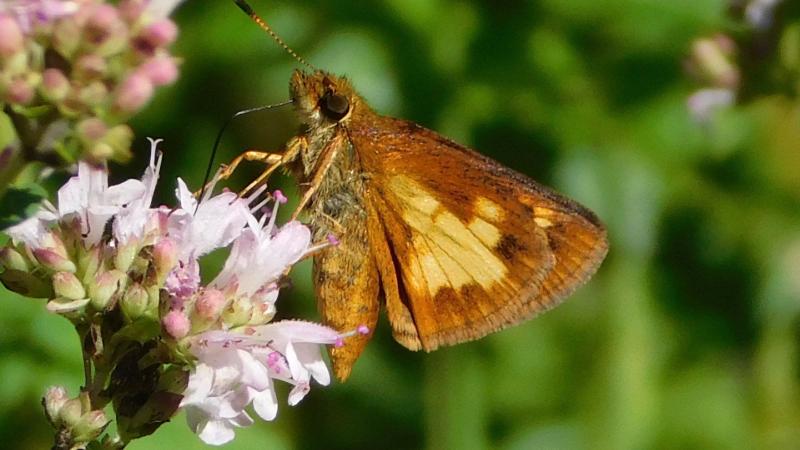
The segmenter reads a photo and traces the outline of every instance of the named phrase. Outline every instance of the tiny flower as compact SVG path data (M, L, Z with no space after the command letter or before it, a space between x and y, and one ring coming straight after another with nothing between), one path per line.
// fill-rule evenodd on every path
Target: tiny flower
M14 18L7 14L0 13L0 58L3 58L11 56L23 50L24 42L24 37L21 29L18 23Z
M724 108L733 104L736 98L735 93L729 89L721 88L709 88L698 90L687 99L687 106L694 120L700 123L704 123L711 119L714 112Z
M194 306L194 315L203 322L208 323L216 322L220 317L227 303L227 300L224 295L219 289L209 288L204 290L200 296L197 299Z
M61 70L53 68L48 68L43 73L42 84L40 88L43 96L49 100L54 101L60 101L65 98L70 88L69 81Z
M341 336L336 331L321 325L297 321L284 321L276 323L246 328L244 332L224 331L209 331L196 336L191 350L198 359L198 363L191 375L181 406L185 409L190 427L206 443L219 445L234 439L235 428L251 424L252 420L244 409L252 403L257 414L264 420L273 420L277 413L277 401L272 383L273 379L283 380L295 385L289 397L289 405L296 405L309 390L311 378L323 385L330 383L330 376L321 356L319 344L334 344Z
M108 69L106 59L99 55L95 54L86 54L78 58L74 63L73 76L85 80L95 79L103 77L106 73Z
M68 399L68 395L66 389L60 386L51 386L44 395L43 402L45 413L48 419L53 426L58 427L60 424L60 411Z
M178 178L178 188L176 192L181 207L169 216L168 231L170 237L176 241L180 250L179 260L184 261L199 257L215 249L227 246L240 235L250 215L247 205L248 201L240 198L233 192L224 192L211 198L209 189L199 203L195 199L182 180Z
M155 245L153 249L153 261L155 268L157 278L163 282L178 262L178 247L174 240L167 238L161 238Z
M118 185L108 187L108 171L103 167L80 161L78 165L78 175L70 179L58 192L58 214L62 219L69 216L73 216L80 219L81 232L86 244L90 246L99 242L107 221L113 216L118 213L123 206L141 197L147 188L138 180L128 180Z
M168 19L161 19L147 26L140 34L140 38L146 41L151 46L154 48L163 47L170 45L176 40L178 33L178 28L172 20Z
M133 73L125 79L118 90L115 105L120 111L130 114L139 110L149 101L153 94L154 90L154 86L152 82L146 75L138 73Z
M7 102L23 105L29 104L34 99L35 91L29 80L19 77L11 81L6 90L5 97Z
M97 275L94 281L88 287L90 299L93 307L97 310L104 310L108 305L112 297L124 283L127 277L125 273L118 270L110 270Z
M173 58L162 56L157 56L145 62L138 70L146 76L147 76L154 86L161 86L173 83L178 78L178 68Z
M132 241L144 243L145 239L158 232L157 228L158 222L153 220L157 212L150 208L158 179L162 160L162 156L156 148L160 140L150 140L151 145L150 154L150 162L142 177L140 182L143 188L139 195L121 207L113 222L113 234L118 244L122 246Z
M30 270L30 266L27 260L19 252L12 248L8 247L4 247L3 249L0 249L0 263L4 268L27 272Z
M150 306L149 296L146 290L138 283L134 283L126 289L125 293L120 301L120 307L126 319L130 322L132 322L141 317L147 312Z
M82 284L74 274L70 272L59 272L53 275L53 288L56 295L72 300L78 300L86 298L86 292Z
M97 438L103 432L110 422L110 420L103 410L90 411L82 415L80 419L71 428L71 437L75 443L87 443Z
M47 248L35 248L32 252L37 261L43 266L55 272L75 272L77 269L74 263L67 257L54 250Z
M166 314L162 320L162 325L169 336L175 339L181 339L190 333L191 323L186 314L178 310L171 310Z

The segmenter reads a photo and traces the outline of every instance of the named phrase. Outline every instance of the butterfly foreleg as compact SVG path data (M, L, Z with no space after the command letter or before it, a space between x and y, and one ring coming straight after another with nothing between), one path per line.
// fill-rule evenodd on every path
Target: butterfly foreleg
M307 189L304 193L297 207L291 216L291 220L295 220L317 190L324 179L342 145L342 138L335 138L322 150Z
M263 159L249 159L249 161L261 161L269 166L240 193L240 197L244 197L256 187L269 178L274 171L280 167L294 160L307 146L307 141L304 135L293 139L288 143L285 150L281 153L269 153L263 152ZM249 152L244 152L242 156Z

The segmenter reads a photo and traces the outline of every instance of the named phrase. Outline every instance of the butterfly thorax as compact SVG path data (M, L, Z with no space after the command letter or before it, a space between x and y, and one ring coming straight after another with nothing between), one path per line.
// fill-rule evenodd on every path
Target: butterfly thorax
M377 266L371 251L367 222L368 214L366 201L367 181L357 150L348 134L347 125L353 115L371 112L354 92L346 80L323 72L306 73L297 71L292 78L290 88L294 105L303 127L300 139L304 144L298 157L289 168L297 176L302 194L313 193L305 210L312 229L314 242L323 242L332 235L339 244L323 250L314 256L313 277L320 310L324 324L343 332L365 326L372 330L377 322L378 312L377 298L379 286ZM366 345L367 336L349 338L345 347L330 349L338 379L346 379L353 363Z

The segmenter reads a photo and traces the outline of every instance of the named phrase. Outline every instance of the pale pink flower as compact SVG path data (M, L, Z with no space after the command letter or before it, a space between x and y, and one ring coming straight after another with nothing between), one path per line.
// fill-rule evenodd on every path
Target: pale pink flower
M211 189L207 190L205 195L198 204L184 182L179 178L176 193L181 207L170 214L168 221L168 234L178 244L181 262L197 258L214 250L228 245L239 236L247 223L249 214L248 200L239 198L234 192L224 192L214 197L210 197Z
M310 389L310 382L312 378L322 385L330 384L330 376L321 356L320 344L334 344L342 338L335 330L317 324L298 321L280 321L272 324L248 327L241 331L209 331L196 336L190 350L199 360L190 377L181 406L186 410L189 426L205 443L220 445L234 439L235 428L249 425L254 422L245 409L251 402L257 415L265 420L272 420L276 417L278 406L272 380L279 379L295 385L289 396L289 405L296 405Z
M159 231L158 227L159 223L158 218L154 216L160 212L156 209L151 208L152 201L158 179L162 159L162 155L157 149L158 144L161 140L148 138L151 144L150 159L149 164L144 173L140 182L143 188L140 195L121 207L115 217L113 224L113 234L119 245L124 245L133 239L144 240L149 234L152 239L154 233Z

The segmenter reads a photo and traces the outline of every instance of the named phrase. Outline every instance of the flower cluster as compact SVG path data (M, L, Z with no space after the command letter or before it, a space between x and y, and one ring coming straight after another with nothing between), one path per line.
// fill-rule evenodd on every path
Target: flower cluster
M176 62L167 49L177 37L177 27L167 16L181 0L122 0L115 5L98 0L4 0L0 5L0 104L15 126L23 150L31 160L35 152L52 151L70 161L85 158L98 162L108 160L123 161L129 158L132 131L124 122L143 107L152 96L155 88L174 82L179 74Z
M234 429L254 422L245 409L252 404L257 415L266 420L274 419L278 406L272 380L280 380L294 385L288 400L293 406L308 392L312 378L324 386L331 381L319 345L339 345L348 335L318 324L299 321L273 321L278 290L292 265L331 242L312 245L310 229L295 220L278 227L275 222L277 209L286 199L279 191L267 196L264 186L245 199L227 191L212 196L211 189L197 201L182 180L178 179L178 207L151 207L161 159L156 150L157 141L152 141L150 164L141 178L109 187L106 168L81 161L76 175L59 190L57 206L48 203L34 216L5 231L13 240L0 253L3 270L0 279L8 288L32 297L46 297L48 309L71 320L84 338L86 355L94 366L94 380L87 380L89 404L84 401L72 421L53 420L54 425L84 424L82 417L95 417L105 404L112 401L117 417L117 427L123 442L150 433L182 406L193 430L206 442L219 445L234 438ZM205 287L201 282L198 259L214 249L232 246L223 270ZM72 437L93 435L85 430L67 430Z

